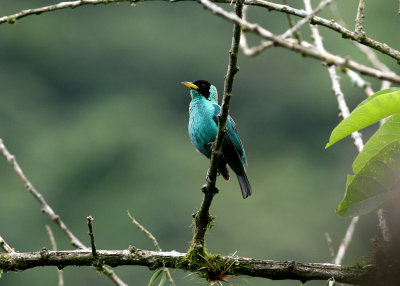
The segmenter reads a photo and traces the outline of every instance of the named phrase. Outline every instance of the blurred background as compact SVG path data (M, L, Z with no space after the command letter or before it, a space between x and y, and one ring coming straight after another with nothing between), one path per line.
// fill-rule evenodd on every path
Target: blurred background
M96 244L99 249L124 249L131 245L144 249L153 249L152 243L130 221L126 214L127 209L155 235L164 250L186 251L192 236L192 214L200 205L202 198L201 188L210 162L194 150L187 135L189 92L180 82L206 78L219 89L221 99L233 25L213 15L194 2L174 3L151 1L131 6L127 3L80 7L19 19L15 25L0 24L0 137L19 162L29 179L82 242L90 246L86 220L87 215L93 216ZM219 194L214 200L211 211L216 217L215 226L207 235L208 251L263 259L329 262L331 258L325 236L326 231L332 236L334 250L338 247L350 220L337 217L334 211L344 194L346 175L351 172L351 164L357 153L349 138L325 151L324 147L332 130L338 122L338 109L326 68L319 62L280 48L272 48L255 58L239 56L240 71L236 77L231 109L248 156L248 174L255 194L248 199L242 200L236 177L228 182L218 179ZM49 224L53 229L59 249L73 249L68 241L47 216L41 213L39 206L4 159L0 157L0 235L18 251L37 251L43 247L52 248L44 224ZM400 39L392 33L399 24L397 1L374 1L366 5L365 30L369 36L395 47L400 47ZM347 265L367 261L373 253L371 239L379 235L376 214L362 217L344 261ZM30 285L54 285L58 282L56 268L37 268L21 273L4 273L0 281L1 286ZM326 48L330 51L369 64L363 54L348 40L321 26ZM91 268L68 267L64 271L66 285L113 285L111 281ZM286 15L250 6L249 19L278 34L288 29ZM147 285L153 272L144 267L120 267L114 271L129 285ZM22 10L56 3L48 0L0 0L1 17ZM354 87L343 74L342 87L351 109L365 97L364 92ZM337 1L343 19L353 28L358 1ZM232 279L235 285L299 285L299 281L275 281L253 278ZM182 271L172 270L176 285L204 285L204 281ZM310 41L309 29L307 25L301 30L303 38ZM398 71L396 63L379 55L386 64ZM377 81L367 78L376 90L381 86ZM250 44L260 43L257 37L249 35ZM329 8L321 15L329 19L333 17ZM302 8L300 0L288 4ZM326 285L323 280L306 285ZM365 139L372 129L363 134Z

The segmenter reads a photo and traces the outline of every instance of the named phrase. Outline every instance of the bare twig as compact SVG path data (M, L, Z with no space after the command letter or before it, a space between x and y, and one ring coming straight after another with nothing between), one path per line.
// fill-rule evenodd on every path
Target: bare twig
M222 259L235 262L230 269L230 273L237 275L241 275L266 278L277 280L287 279L304 281L315 280L326 280L334 276L336 282L340 282L358 285L365 279L372 279L368 275L371 269L367 267L353 266L355 267L346 267L328 263L305 263L293 261L281 261L263 260L241 257L224 256ZM0 269L7 271L18 271L37 267L50 266L66 267L67 266L92 266L94 261L90 250L74 250L72 251L47 251L45 256L42 252L12 253L8 254L0 259ZM164 266L171 268L193 271L190 267L189 263L182 263L185 259L186 253L180 253L175 251L165 252L152 251L136 249L133 251L129 249L123 250L96 250L101 258L103 263L115 267L126 265L139 265L149 267L152 269L160 268ZM203 259L203 266L208 268L208 264Z
M53 233L49 225L46 224L46 229L48 233L52 247L53 250L56 251L57 251L57 246L55 238ZM59 281L58 285L60 286L64 286L64 284L63 271L61 269L57 269Z
M256 24L245 21L233 13L229 12L208 0L198 0L202 5L217 15L229 21L239 24L242 28L252 32L268 40L273 41L275 45L294 51L304 56L309 56L319 60L325 62L329 65L333 65L350 68L363 74L378 78L400 83L400 76L378 70L368 67L348 58L344 58L327 52L322 52L316 49L311 49L297 43L289 39L283 39L273 34L267 30ZM255 1L262 1L260 0L252 0Z
M291 29L294 25L294 21L293 18L291 14L285 14L287 15L287 19L289 24L289 26ZM293 34L296 40L300 43L301 43L301 39L300 34L298 31L294 31ZM288 5L287 0L284 0L282 1L284 5ZM247 5L245 8L248 7Z
M11 253L15 252L15 249L14 249L4 240L2 236L0 236L0 247L4 249L7 253Z
M318 16L313 16L311 19L312 24L321 25L326 27L341 34L343 38L347 38L369 47L393 58L400 62L400 51L393 48L389 46L384 43L379 42L366 36L364 37L360 37L354 32L344 27L338 23L334 20L328 20ZM283 5L278 4L267 1L261 0L248 0L244 3L247 5L254 5L264 7L268 9L280 12L287 13L301 17L305 17L309 14L304 10L300 10L289 6Z
M374 92L372 88L370 83L364 80L360 75L353 71L349 69L342 69L342 70L350 79L353 84L364 91L364 92L367 96L371 96Z
M301 40L297 33L298 30L308 22L309 22L311 18L321 11L327 6L335 0L325 0L320 3L313 11L295 24L293 25L291 14L287 13L288 18L289 20L290 28L278 37L285 39L291 37L294 33L299 44L301 44ZM270 47L274 45L274 41L262 41L260 45L255 47L249 48L247 44L247 41L245 37L245 33L243 31L242 35L244 39L241 39L241 46L243 50L245 55L251 56L255 56ZM247 9L244 12L243 20L246 20L246 15Z
M363 31L363 27L362 23L365 16L364 12L365 4L365 0L359 0L359 6L358 4L357 14L355 22L355 33L360 37L361 37L365 36L365 32Z
M344 119L349 116L350 112L345 100L344 95L341 89L338 76L336 70L334 66L328 66L329 73L332 83L332 88L336 96L341 114ZM319 33L318 27L314 25L310 25L310 29L311 29L315 44L318 50L323 53L326 52L323 44L322 39ZM364 147L360 132L356 132L352 133L352 137L354 141L354 144L357 148L360 153ZM311 7L310 0L304 0L305 5L307 10L311 11Z
M354 233L355 227L359 220L359 219L358 215L357 217L353 217L346 231L346 233L339 247L334 263L339 265L341 264L348 246L352 239Z
M369 47L359 43L360 42L354 42L355 45L365 54L372 65L376 68L380 70L388 73L392 73L394 74L384 63L379 60L375 52ZM331 10L339 24L343 26L343 27L347 27L343 19L340 15L336 5L335 4L337 3L333 3L333 5L330 5ZM386 89L390 87L391 83L392 82L384 80L383 79L382 84L380 89ZM371 96L371 90L364 89L365 93L366 91L367 96ZM348 75L354 83L354 78L351 78L351 74L348 74Z
M162 250L157 240L152 234L149 230L148 230L141 224L131 215L129 211L127 211L127 214L130 219L131 219L132 223L136 225L138 228L140 230L152 241L156 249L156 250L161 252ZM170 284L174 286L175 284L171 274L168 268L165 267L164 270L166 273Z
M95 242L93 230L93 226L92 221L93 221L93 217L89 216L87 216L88 225L88 229L89 229L88 233L90 237L91 246L92 256L95 258L97 258L98 255L97 254Z
M229 52L229 62L226 77L225 75L224 91L221 110L218 116L218 129L215 141L213 145L210 168L207 173L207 182L206 187L203 187L204 197L200 208L195 217L195 223L193 239L191 249L195 249L198 254L204 255L205 250L204 245L205 243L204 238L207 229L212 220L210 216L209 211L213 197L218 191L216 187L217 171L218 162L222 156L222 145L226 132L226 124L228 116L231 97L232 97L233 82L235 75L238 71L237 60L241 31L241 25L235 22L233 29L233 32L231 48ZM243 13L243 4L242 0L236 0L234 16L241 20ZM199 0L199 2L204 6L203 1Z
M13 155L9 153L9 152L1 139L0 140L0 151L2 154L12 166L22 182L24 183L26 188L28 192L32 194L36 200L40 203L42 211L50 217L64 233L70 240L72 245L78 248L84 249L85 247L75 236L67 227L60 218L53 210L49 205L41 194L36 190L32 184L27 178L23 172L20 166Z
M22 182L24 183L26 188L28 192L32 194L34 198L38 201L41 206L42 212L48 215L53 222L60 228L69 239L72 245L80 249L88 250L89 248L84 245L67 227L63 221L61 220L60 216L56 214L41 194L36 190L32 184L27 178L16 160L14 155L9 152L3 142L0 138L0 153L3 155L13 168ZM108 266L104 266L101 272L108 277L117 285L122 286L127 286Z
M379 42L366 36L364 37L359 37L356 33L345 28L333 20L329 20L316 16L314 16L310 19L313 24L322 25L341 34L345 38L353 40L370 47L399 61L400 61L400 51L393 48L384 43ZM55 11L68 8L74 8L86 5L93 5L126 2L135 3L144 1L142 0L79 0L77 1L62 2L57 4L31 9L27 9L11 15L0 17L0 24L5 23L15 23L17 19L33 15ZM254 5L264 7L268 9L294 15L301 17L307 17L308 13L303 10L296 9L290 6L278 4L262 0L245 0L245 5ZM215 2L230 3L232 0L215 0ZM186 1L194 1L192 0L176 0L171 2ZM170 0L161 0L170 2ZM151 0L143 0L147 2Z
M152 241L157 251L162 251L157 240L156 239L152 234L150 231L149 231L141 224L131 215L129 211L127 211L127 214L130 219L131 219L132 223L136 225L138 228L140 230Z
M309 13L302 19L295 24L292 28L288 30L283 34L281 36L282 38L286 38L289 37L301 27L312 19L316 14L320 12L327 6L333 2L335 0L323 0L325 1L321 1L317 7L312 11Z

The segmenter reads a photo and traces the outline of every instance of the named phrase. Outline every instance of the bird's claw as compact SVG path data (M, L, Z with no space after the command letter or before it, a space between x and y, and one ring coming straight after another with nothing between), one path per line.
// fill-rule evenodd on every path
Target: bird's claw
M209 183L215 183L215 182L211 180L209 175L210 171L209 169L207 170L206 181Z
M215 142L209 142L208 145L209 145L211 150L214 150Z

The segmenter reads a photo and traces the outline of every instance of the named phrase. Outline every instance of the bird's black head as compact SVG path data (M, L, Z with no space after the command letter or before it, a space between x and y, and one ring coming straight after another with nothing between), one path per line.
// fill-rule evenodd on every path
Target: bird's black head
M204 80L197 80L192 83L199 87L195 90L207 99L209 98L210 94L210 88L211 84L208 81Z

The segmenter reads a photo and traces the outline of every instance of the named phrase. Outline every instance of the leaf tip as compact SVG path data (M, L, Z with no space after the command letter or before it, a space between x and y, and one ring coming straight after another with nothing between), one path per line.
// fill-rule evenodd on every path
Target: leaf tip
M331 146L332 145L334 145L330 142L328 142L325 146L325 150Z

